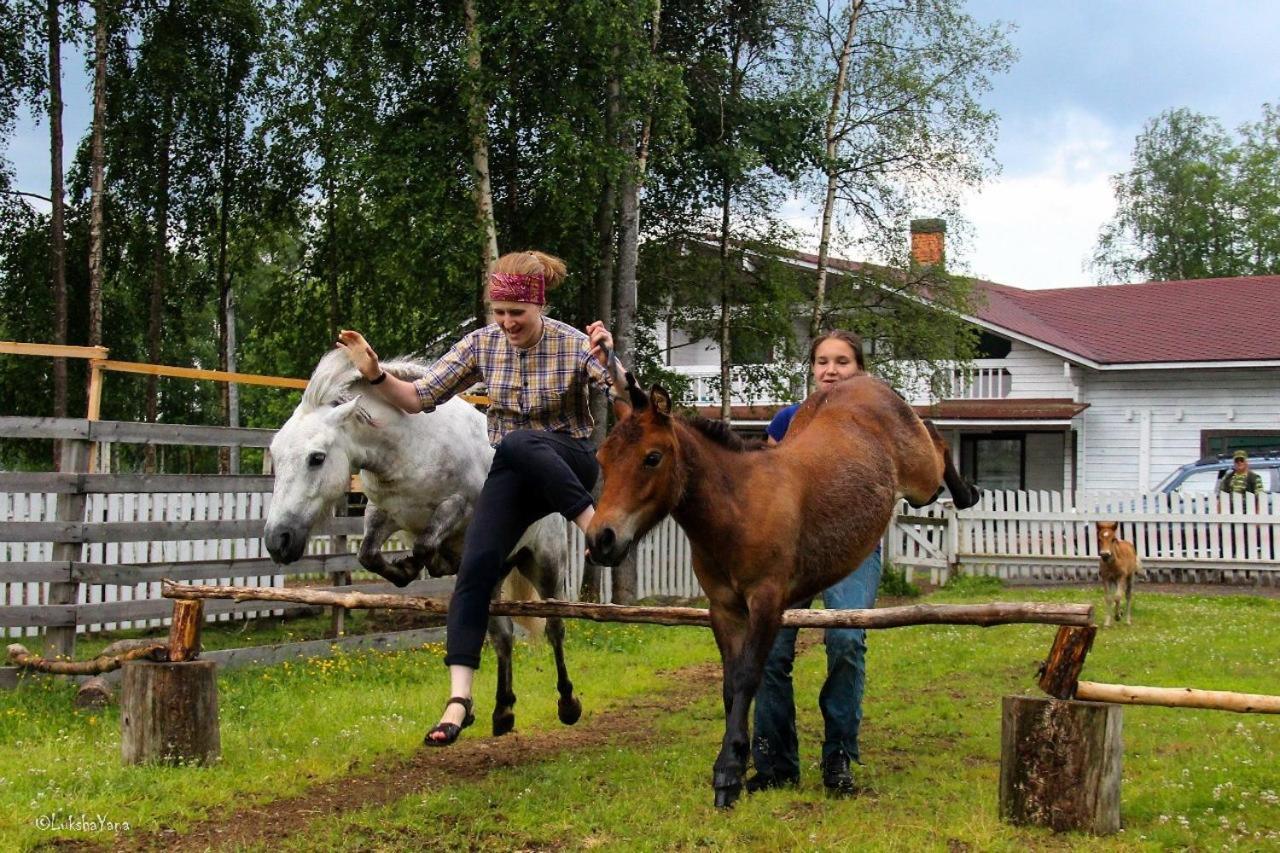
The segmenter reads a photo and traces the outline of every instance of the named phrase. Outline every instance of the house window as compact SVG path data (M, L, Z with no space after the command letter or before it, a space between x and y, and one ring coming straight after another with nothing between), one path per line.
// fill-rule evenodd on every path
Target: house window
M1264 449L1280 449L1280 431L1246 430L1203 430L1201 434L1201 454L1206 457L1229 453L1237 449L1243 449L1247 451L1260 451Z
M1023 488L1025 467L1025 435L1021 433L987 434L961 436L961 475L974 482L982 488L992 490L1017 490Z
M984 330L980 332L976 348L975 358L982 359L1004 359L1010 354L1012 347L1011 341Z

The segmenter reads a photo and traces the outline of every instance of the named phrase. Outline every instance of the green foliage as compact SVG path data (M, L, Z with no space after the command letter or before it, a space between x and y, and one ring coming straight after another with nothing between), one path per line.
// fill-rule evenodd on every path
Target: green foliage
M880 596L915 598L921 595L920 588L907 579L905 570L900 568L889 562L885 562L882 567L881 577L878 592Z
M970 575L957 571L952 573L942 588L943 592L950 596L988 596L998 594L1006 590L1002 580L996 577L985 575Z
M1280 273L1280 197L1275 176L1280 157L1280 119L1274 106L1264 104L1260 121L1242 126L1235 139L1213 118L1182 109L1168 110L1150 121L1135 141L1131 169L1112 178L1117 205L1116 217L1102 228L1092 261L1100 279L1116 281L1137 280L1172 280Z

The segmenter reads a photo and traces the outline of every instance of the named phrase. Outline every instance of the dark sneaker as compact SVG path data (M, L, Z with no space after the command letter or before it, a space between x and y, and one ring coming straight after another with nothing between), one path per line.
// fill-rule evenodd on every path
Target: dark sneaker
M856 788L850 768L850 758L842 751L835 751L823 761L823 783L829 795L837 797L847 797L856 794Z
M745 788L748 793L754 793L760 791L788 787L796 787L799 783L799 776L792 776L757 773L745 781Z

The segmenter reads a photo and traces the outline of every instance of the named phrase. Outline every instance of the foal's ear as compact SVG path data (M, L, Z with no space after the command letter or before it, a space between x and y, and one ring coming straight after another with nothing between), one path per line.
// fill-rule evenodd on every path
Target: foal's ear
M650 389L649 399L656 411L666 416L670 416L673 408L671 399L668 392L660 386L655 385Z
M627 371L626 375L628 395L630 399L632 407L635 411L643 411L649 406L649 398L639 386L635 379L633 374Z

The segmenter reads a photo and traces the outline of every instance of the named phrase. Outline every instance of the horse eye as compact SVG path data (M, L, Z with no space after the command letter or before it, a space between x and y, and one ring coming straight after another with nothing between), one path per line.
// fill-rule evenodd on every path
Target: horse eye
M309 467L316 468L322 466L326 458L326 454L322 452L312 452L308 458L308 463Z
M647 467L656 467L662 459L662 454L657 451L651 451L646 456L644 460L644 465Z

